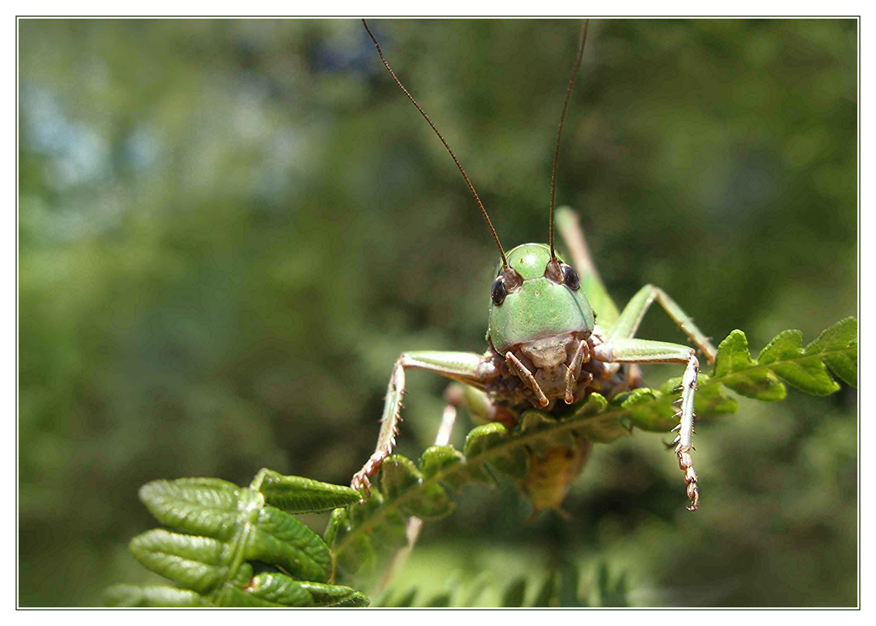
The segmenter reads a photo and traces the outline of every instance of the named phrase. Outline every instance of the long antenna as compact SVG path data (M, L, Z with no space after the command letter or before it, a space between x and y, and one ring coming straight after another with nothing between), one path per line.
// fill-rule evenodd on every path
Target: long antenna
M459 161L443 137L429 117L396 76L386 60L377 41L367 25L366 21L362 19L363 24L368 34L373 42L384 65L396 83L421 114L441 141L456 164L479 207L486 222L491 232L500 253L504 270L508 270L508 265L507 260L496 231L478 195L468 177L464 171Z
M584 20L581 29L579 48L572 75L569 81L566 93L559 125L553 163L551 190L550 219L550 243L551 259L556 262L556 257L554 245L554 214L557 170L560 142L567 108L574 83L582 59L589 20Z

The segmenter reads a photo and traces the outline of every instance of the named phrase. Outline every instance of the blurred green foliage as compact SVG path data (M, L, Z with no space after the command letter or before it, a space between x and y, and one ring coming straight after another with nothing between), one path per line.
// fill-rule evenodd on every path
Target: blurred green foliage
M135 494L150 479L211 475L243 483L260 467L344 484L371 452L391 364L403 349L482 350L495 250L471 197L439 142L386 74L359 22L348 20L20 20L19 25L19 372L19 602L23 605L91 605L113 581L149 582L125 545L151 523ZM716 339L742 327L755 351L781 329L800 328L805 341L857 308L857 23L852 20L622 20L593 22L567 122L558 175L558 202L578 208L604 279L620 304L646 281L661 285ZM566 558L581 565L583 586L598 579L597 562L624 576L630 605L837 606L857 603L857 404L855 391L846 387L836 396L814 400L792 391L780 406L741 400L739 413L699 429L697 464L703 497L699 513L685 512L672 455L663 452L660 436L641 433L620 444L599 447L565 503L571 522L545 512L532 526L523 525L528 505L513 489L471 492L448 520L428 525L402 576L426 598L442 591L436 572L493 573L501 589L522 576L534 587ZM371 24L393 67L445 135L478 189L506 246L546 239L553 138L580 26L572 21L377 21ZM444 380L413 373L400 443L400 452L417 459L437 429ZM672 322L652 312L640 335L678 341ZM673 374L652 367L645 382ZM325 518L305 519L321 532Z

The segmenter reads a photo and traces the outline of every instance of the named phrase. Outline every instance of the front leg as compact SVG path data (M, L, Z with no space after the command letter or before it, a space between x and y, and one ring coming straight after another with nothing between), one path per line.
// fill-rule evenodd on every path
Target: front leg
M699 363L694 349L680 345L634 338L618 338L594 346L590 352L595 360L611 363L685 363L686 367L682 382L682 391L681 406L677 414L680 419L679 425L673 430L679 433L674 442L679 465L687 485L687 494L691 503L687 510L693 511L697 509L699 497L696 474L692 465L691 455L694 420L694 398L697 382Z
M353 489L370 491L370 477L376 474L382 462L392 451L401 421L400 412L402 405L401 401L405 390L405 369L419 369L434 372L462 383L477 387L481 387L492 378L498 375L499 371L490 358L473 353L458 352L418 351L403 353L395 363L387 391L376 448L374 452L362 468L353 477L351 484Z

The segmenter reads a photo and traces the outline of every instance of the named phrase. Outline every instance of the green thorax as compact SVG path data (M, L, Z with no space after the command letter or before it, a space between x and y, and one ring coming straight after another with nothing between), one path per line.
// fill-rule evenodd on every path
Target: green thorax
M565 285L554 282L545 277L545 270L550 259L550 248L543 244L523 244L511 250L507 257L509 266L518 272L524 280L519 289L508 294L501 305L492 305L490 310L489 327L487 338L498 352L503 353L516 344L577 331L590 333L594 325L594 313L582 290L573 290Z

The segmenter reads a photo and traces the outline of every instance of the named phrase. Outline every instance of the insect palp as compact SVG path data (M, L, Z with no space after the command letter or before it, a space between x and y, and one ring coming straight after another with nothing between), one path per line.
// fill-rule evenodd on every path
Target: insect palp
M509 367L536 396L540 407L546 407L550 402L541 388L532 372L510 351L505 354L506 361Z

